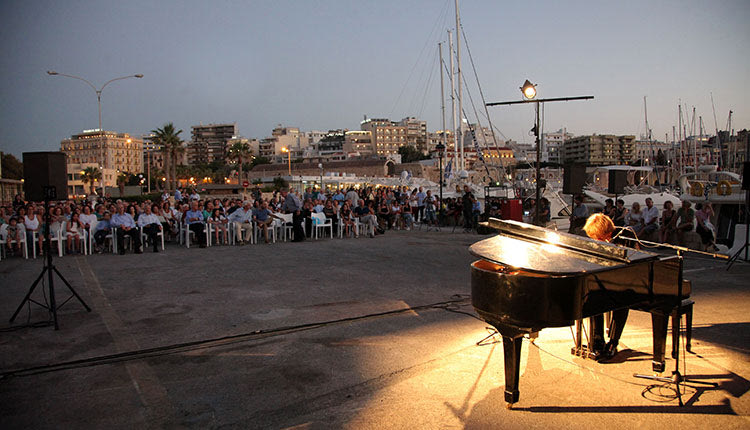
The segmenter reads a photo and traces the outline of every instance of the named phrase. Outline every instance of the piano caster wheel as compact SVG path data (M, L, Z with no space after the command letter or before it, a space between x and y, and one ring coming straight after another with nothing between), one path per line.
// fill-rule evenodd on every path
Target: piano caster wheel
M514 404L512 403L506 403L506 409L511 410L513 409Z

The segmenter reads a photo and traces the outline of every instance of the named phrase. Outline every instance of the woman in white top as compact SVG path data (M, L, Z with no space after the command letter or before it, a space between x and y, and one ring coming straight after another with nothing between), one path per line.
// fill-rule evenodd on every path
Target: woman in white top
M41 216L34 211L34 205L27 205L27 213L22 220L25 228L27 245L30 247L34 246L34 233L37 232L38 234L39 249L42 250L43 236L40 231L42 223ZM40 214L43 210L40 207Z
M210 216L207 221L211 226L215 233L215 241L217 245L221 243L220 240L220 233L223 238L224 244L228 244L227 234L227 230L228 220L219 208L215 208Z
M81 233L83 229L82 225L80 221L78 213L74 212L71 216L71 220L66 223L66 232L67 240L66 238L67 251L69 254L74 252L76 253L80 252L80 243Z
M643 213L640 209L640 205L637 201L632 204L632 210L626 215L626 219L627 225L633 229L637 235L642 230L643 226Z

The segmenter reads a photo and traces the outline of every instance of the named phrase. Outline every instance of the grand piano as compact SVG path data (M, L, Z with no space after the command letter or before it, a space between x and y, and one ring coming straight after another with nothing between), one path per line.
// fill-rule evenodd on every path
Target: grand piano
M479 316L496 328L502 337L504 352L505 382L505 399L509 408L519 400L519 380L521 348L524 335L538 332L544 328L571 326L578 320L618 309L631 308L651 312L653 329L653 370L659 372L663 371L667 328L670 314L690 293L690 284L682 280L682 258L678 256L663 257L656 254L513 221L490 218L487 225L498 232L496 236L477 242L470 247L470 253L480 259L471 264L472 303Z

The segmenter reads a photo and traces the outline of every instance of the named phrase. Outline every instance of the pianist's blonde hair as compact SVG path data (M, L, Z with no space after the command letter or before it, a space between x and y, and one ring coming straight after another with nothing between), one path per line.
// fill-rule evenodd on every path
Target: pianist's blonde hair
M615 227L612 220L607 216L601 213L596 213L588 218L583 229L589 237L593 239L607 242L611 240Z

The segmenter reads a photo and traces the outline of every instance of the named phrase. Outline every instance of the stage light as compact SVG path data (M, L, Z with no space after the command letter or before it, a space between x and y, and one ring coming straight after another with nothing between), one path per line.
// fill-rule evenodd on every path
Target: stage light
M534 99L536 95L536 91L534 83L533 85L529 80L526 80L523 85L524 86L520 87L524 97L529 100Z

